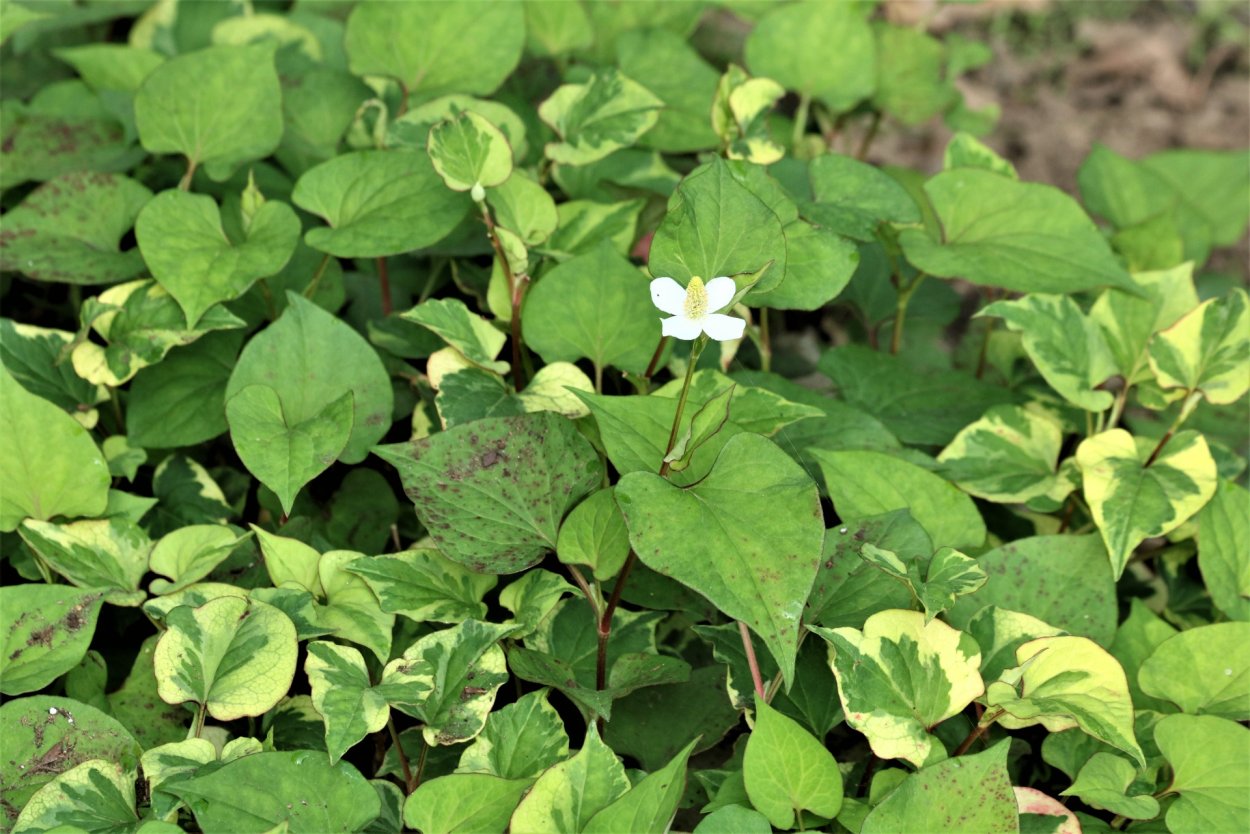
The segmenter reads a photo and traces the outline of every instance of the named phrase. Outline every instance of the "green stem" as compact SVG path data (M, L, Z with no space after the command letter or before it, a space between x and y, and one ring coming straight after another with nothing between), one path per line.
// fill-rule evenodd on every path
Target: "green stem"
M194 158L189 158L187 169L178 186L179 190L184 191L189 191L194 174L198 166L198 160Z
M1124 385L1118 393L1114 402L1111 413L1106 425L1106 430L1114 429L1118 424L1123 414L1131 385L1126 379Z
M1188 392L1180 411L1177 417L1153 450L1143 466L1147 467L1151 466L1175 433L1192 413L1202 395L1200 391L1194 390Z
M800 97L795 114L791 140L791 149L792 155L797 155L797 150L806 132L811 98L809 94L803 93Z
M689 361L678 401L677 408L666 447L664 458L668 457L676 442L687 401L692 378L699 358L707 342L708 338L706 334L701 334L692 345ZM667 477L671 465L666 459L662 463L659 473L660 477Z
M506 279L511 305L511 314L510 329L512 348L512 360L515 390L519 393L525 387L526 377L522 356L521 304L524 294L525 285L524 276L514 275L502 245L496 233L494 220L486 203L482 201L480 208L496 258Z
M891 340L891 355L897 355L901 347L903 333L904 329L906 312L910 299L926 276L926 273L922 272L905 288L900 288L898 292L897 310Z
M193 737L197 739L201 737L206 717L207 708L205 703L199 703L195 719L193 725Z
M309 284L305 289L303 293L304 297L311 299L315 294L326 270L331 257L330 253L326 253L319 264Z
M611 595L598 620L598 642L597 682L605 680L607 648L611 633L612 621L626 582L637 559L636 553L631 549L620 571ZM688 365L664 456L667 458L675 443L688 397L689 390L695 367L707 340L706 334L701 334L699 338L693 343ZM668 477L670 464L666 461L661 464L659 473L661 477ZM656 355L658 356L664 345L665 336L657 348ZM603 689L603 684L599 684L599 688Z
M759 345L761 356L761 369L765 372L771 371L771 356L772 356L769 325L769 312L768 308L760 308L760 330L759 328L760 339Z
M387 727L395 750L400 762L404 780L409 792L412 790L412 775L406 754L403 749L397 729L395 724L393 715L388 715L387 722Z
M882 119L882 115L881 111L876 111L873 115L868 129L863 137L856 153L856 159L863 161L866 157L869 149L878 131Z
M594 374L594 389L596 394L602 394L603 376L603 371L602 364L596 361L593 366Z

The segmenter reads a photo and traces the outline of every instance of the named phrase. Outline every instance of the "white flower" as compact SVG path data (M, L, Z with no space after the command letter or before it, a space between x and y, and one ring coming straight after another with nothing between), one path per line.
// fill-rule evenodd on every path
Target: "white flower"
M649 284L653 302L660 310L673 316L662 320L662 334L684 340L695 340L702 332L719 342L742 338L746 323L743 319L716 313L730 303L736 291L735 281L728 277L715 277L705 285L700 277L691 277L688 287L684 289L671 277L656 278Z

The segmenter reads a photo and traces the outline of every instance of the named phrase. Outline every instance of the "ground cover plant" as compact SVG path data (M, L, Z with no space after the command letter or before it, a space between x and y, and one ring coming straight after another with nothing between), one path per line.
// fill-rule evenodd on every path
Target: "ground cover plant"
M955 82L991 57L980 41L903 24L875 3L493 2L4 2L0 3L0 208L0 543L0 830L31 832L762 832L1240 832L1250 829L1250 531L1246 478L1250 329L1245 278L1207 265L1244 238L1250 211L1250 155L1177 148L1138 159L1091 147L1074 194L1022 178L993 145L994 111L966 103ZM953 131L938 172L865 162L882 130L941 121Z

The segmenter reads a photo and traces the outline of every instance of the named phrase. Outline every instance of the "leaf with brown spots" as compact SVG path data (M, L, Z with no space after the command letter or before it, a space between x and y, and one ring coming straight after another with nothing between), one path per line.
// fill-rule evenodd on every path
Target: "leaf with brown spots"
M602 483L603 465L591 445L567 419L548 411L513 417L480 419L413 442L376 447L374 452L397 468L418 516L444 555L478 572L501 574L518 572L537 563L545 553L555 549L559 527L568 510Z
M0 588L0 634L4 638L0 650L0 694L15 695L38 690L77 665L85 654L92 638L103 597L101 591L87 592L61 585L25 584Z

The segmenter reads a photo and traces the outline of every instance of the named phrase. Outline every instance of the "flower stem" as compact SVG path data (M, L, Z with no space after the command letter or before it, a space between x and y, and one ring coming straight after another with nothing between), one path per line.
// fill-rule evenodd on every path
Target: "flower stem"
M613 617L620 600L626 582L637 559L636 553L631 549L621 569L609 599L598 619L598 645L596 675L597 689L602 690L606 684L607 645L610 639ZM707 336L703 334L693 343L688 365L664 456L668 456L674 446L688 397L689 388L698 359L707 341ZM668 477L670 464L663 461L659 472L660 477ZM663 348L667 337L662 337L655 355L657 359Z
M693 342L683 385L679 397L676 411L665 451L665 459L670 454L676 442L687 401L689 389L698 360L707 342L708 338L706 334L702 334ZM659 473L660 477L667 477L671 465L666 459L662 463Z
M766 695L757 658L748 628L744 622L738 621L739 629L752 679L757 701L766 702Z

